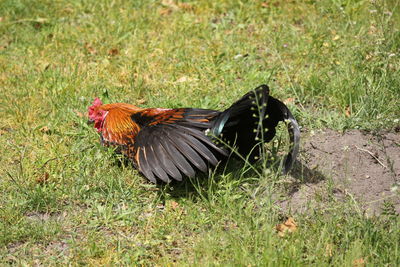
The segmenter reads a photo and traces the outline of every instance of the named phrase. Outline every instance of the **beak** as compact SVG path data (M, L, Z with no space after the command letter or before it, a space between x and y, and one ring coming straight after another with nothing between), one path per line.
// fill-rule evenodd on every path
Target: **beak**
M87 124L89 124L89 125L94 123L94 120L90 119L88 119Z

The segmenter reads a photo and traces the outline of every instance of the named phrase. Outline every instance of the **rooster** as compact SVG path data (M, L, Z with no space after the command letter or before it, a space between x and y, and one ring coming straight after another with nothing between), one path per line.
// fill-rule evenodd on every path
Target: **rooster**
M94 126L100 134L101 143L106 146L114 146L131 161L138 170L149 180L155 183L159 180L168 183L172 180L180 181L185 177L193 177L197 171L207 172L209 168L217 165L219 161L227 158L232 149L251 162L257 160L261 153L262 143L271 141L275 135L278 122L286 121L291 143L291 148L285 159L283 169L284 174L288 172L292 166L299 149L300 134L299 125L285 104L269 95L269 89L267 85L262 85L247 93L225 111L193 108L178 108L174 109L154 108L140 108L130 104L121 103L103 104L98 97L88 109L90 123L94 121Z

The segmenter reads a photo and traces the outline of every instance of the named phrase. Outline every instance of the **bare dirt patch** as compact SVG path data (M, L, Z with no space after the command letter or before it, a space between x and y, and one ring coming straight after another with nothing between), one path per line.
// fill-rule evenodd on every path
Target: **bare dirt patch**
M280 203L282 208L294 212L304 212L311 207L319 206L318 200L332 194L335 200L346 199L354 200L360 211L364 211L368 214L380 214L384 205L391 205L400 214L400 134L396 132L381 132L375 133L353 130L342 133L331 130L322 130L324 131L306 133L303 139L301 157L292 174L293 181L288 198Z

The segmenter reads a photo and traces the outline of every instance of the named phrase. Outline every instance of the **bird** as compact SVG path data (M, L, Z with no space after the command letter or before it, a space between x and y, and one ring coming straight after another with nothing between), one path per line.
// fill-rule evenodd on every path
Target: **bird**
M228 159L233 150L242 157L248 159L252 163L259 159L263 144L271 141L276 133L276 127L280 121L286 123L290 139L290 149L285 158L282 170L283 174L287 174L292 167L299 150L300 136L300 131L298 123L288 108L284 103L270 95L270 90L267 85L263 84L246 94L224 111L196 108L141 108L130 104L122 103L103 104L100 99L96 98L88 109L89 122L94 123L94 127L100 135L100 143L104 146L111 146L121 153L150 181L154 183L162 182L181 181L187 177L193 177L200 172L207 173L210 168L214 168L223 160Z

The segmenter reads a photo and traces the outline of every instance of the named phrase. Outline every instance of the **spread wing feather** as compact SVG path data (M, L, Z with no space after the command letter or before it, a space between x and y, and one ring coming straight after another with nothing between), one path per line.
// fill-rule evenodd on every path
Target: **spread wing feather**
M217 165L218 161L217 159L211 151L204 145L194 137L190 135L186 134L185 133L185 137L188 144L194 149L204 158L213 165ZM180 135L183 136L183 134Z
M165 149L159 139L154 141L154 146L156 150L156 151L160 152L158 154L158 159L162 167L170 176L179 181L183 180L182 179L182 174L174 163L169 154Z
M162 143L163 146L166 150L170 156L170 157L173 161L176 167L180 170L188 177L192 177L195 175L195 171L185 158L175 147L172 143L169 136L167 135L168 140L167 141Z
M199 114L189 109L190 112L185 113L182 118L172 121L171 117L158 115L158 118L163 118L164 121L153 121L148 125L141 125L141 129L137 134L134 141L134 146L138 149L143 150L144 157L141 152L136 163L143 174L150 179L154 177L160 179L165 182L169 182L171 178L179 181L182 180L182 174L192 178L195 174L197 169L203 172L207 172L209 165L216 166L218 163L218 155L227 155L226 151L216 146L204 133L204 125L208 126L210 123L206 117L218 113L213 111L200 110ZM143 158L146 162L141 162ZM178 111L182 114L181 110Z
M156 179L154 175L149 166L145 152L145 148L140 148L138 153L139 153L138 161L140 162L139 169L148 179L154 183L156 183Z
M173 145L188 159L190 163L191 163L196 167L203 172L207 172L207 167L204 161L200 156L188 143L189 143L187 135L182 134L174 131L173 133L176 137L173 141Z
M210 139L203 133L199 131L194 130L190 128L185 128L184 130L194 137L198 140L202 141L203 143L207 144L207 146L218 152L220 154L224 156L228 156L228 155L227 151L219 147L215 144L212 142L210 142Z
M145 146L147 155L148 163L150 170L151 171L160 179L165 182L169 182L170 180L160 161L159 160L160 151L159 150L155 150L154 145L154 141L156 136L150 136Z

